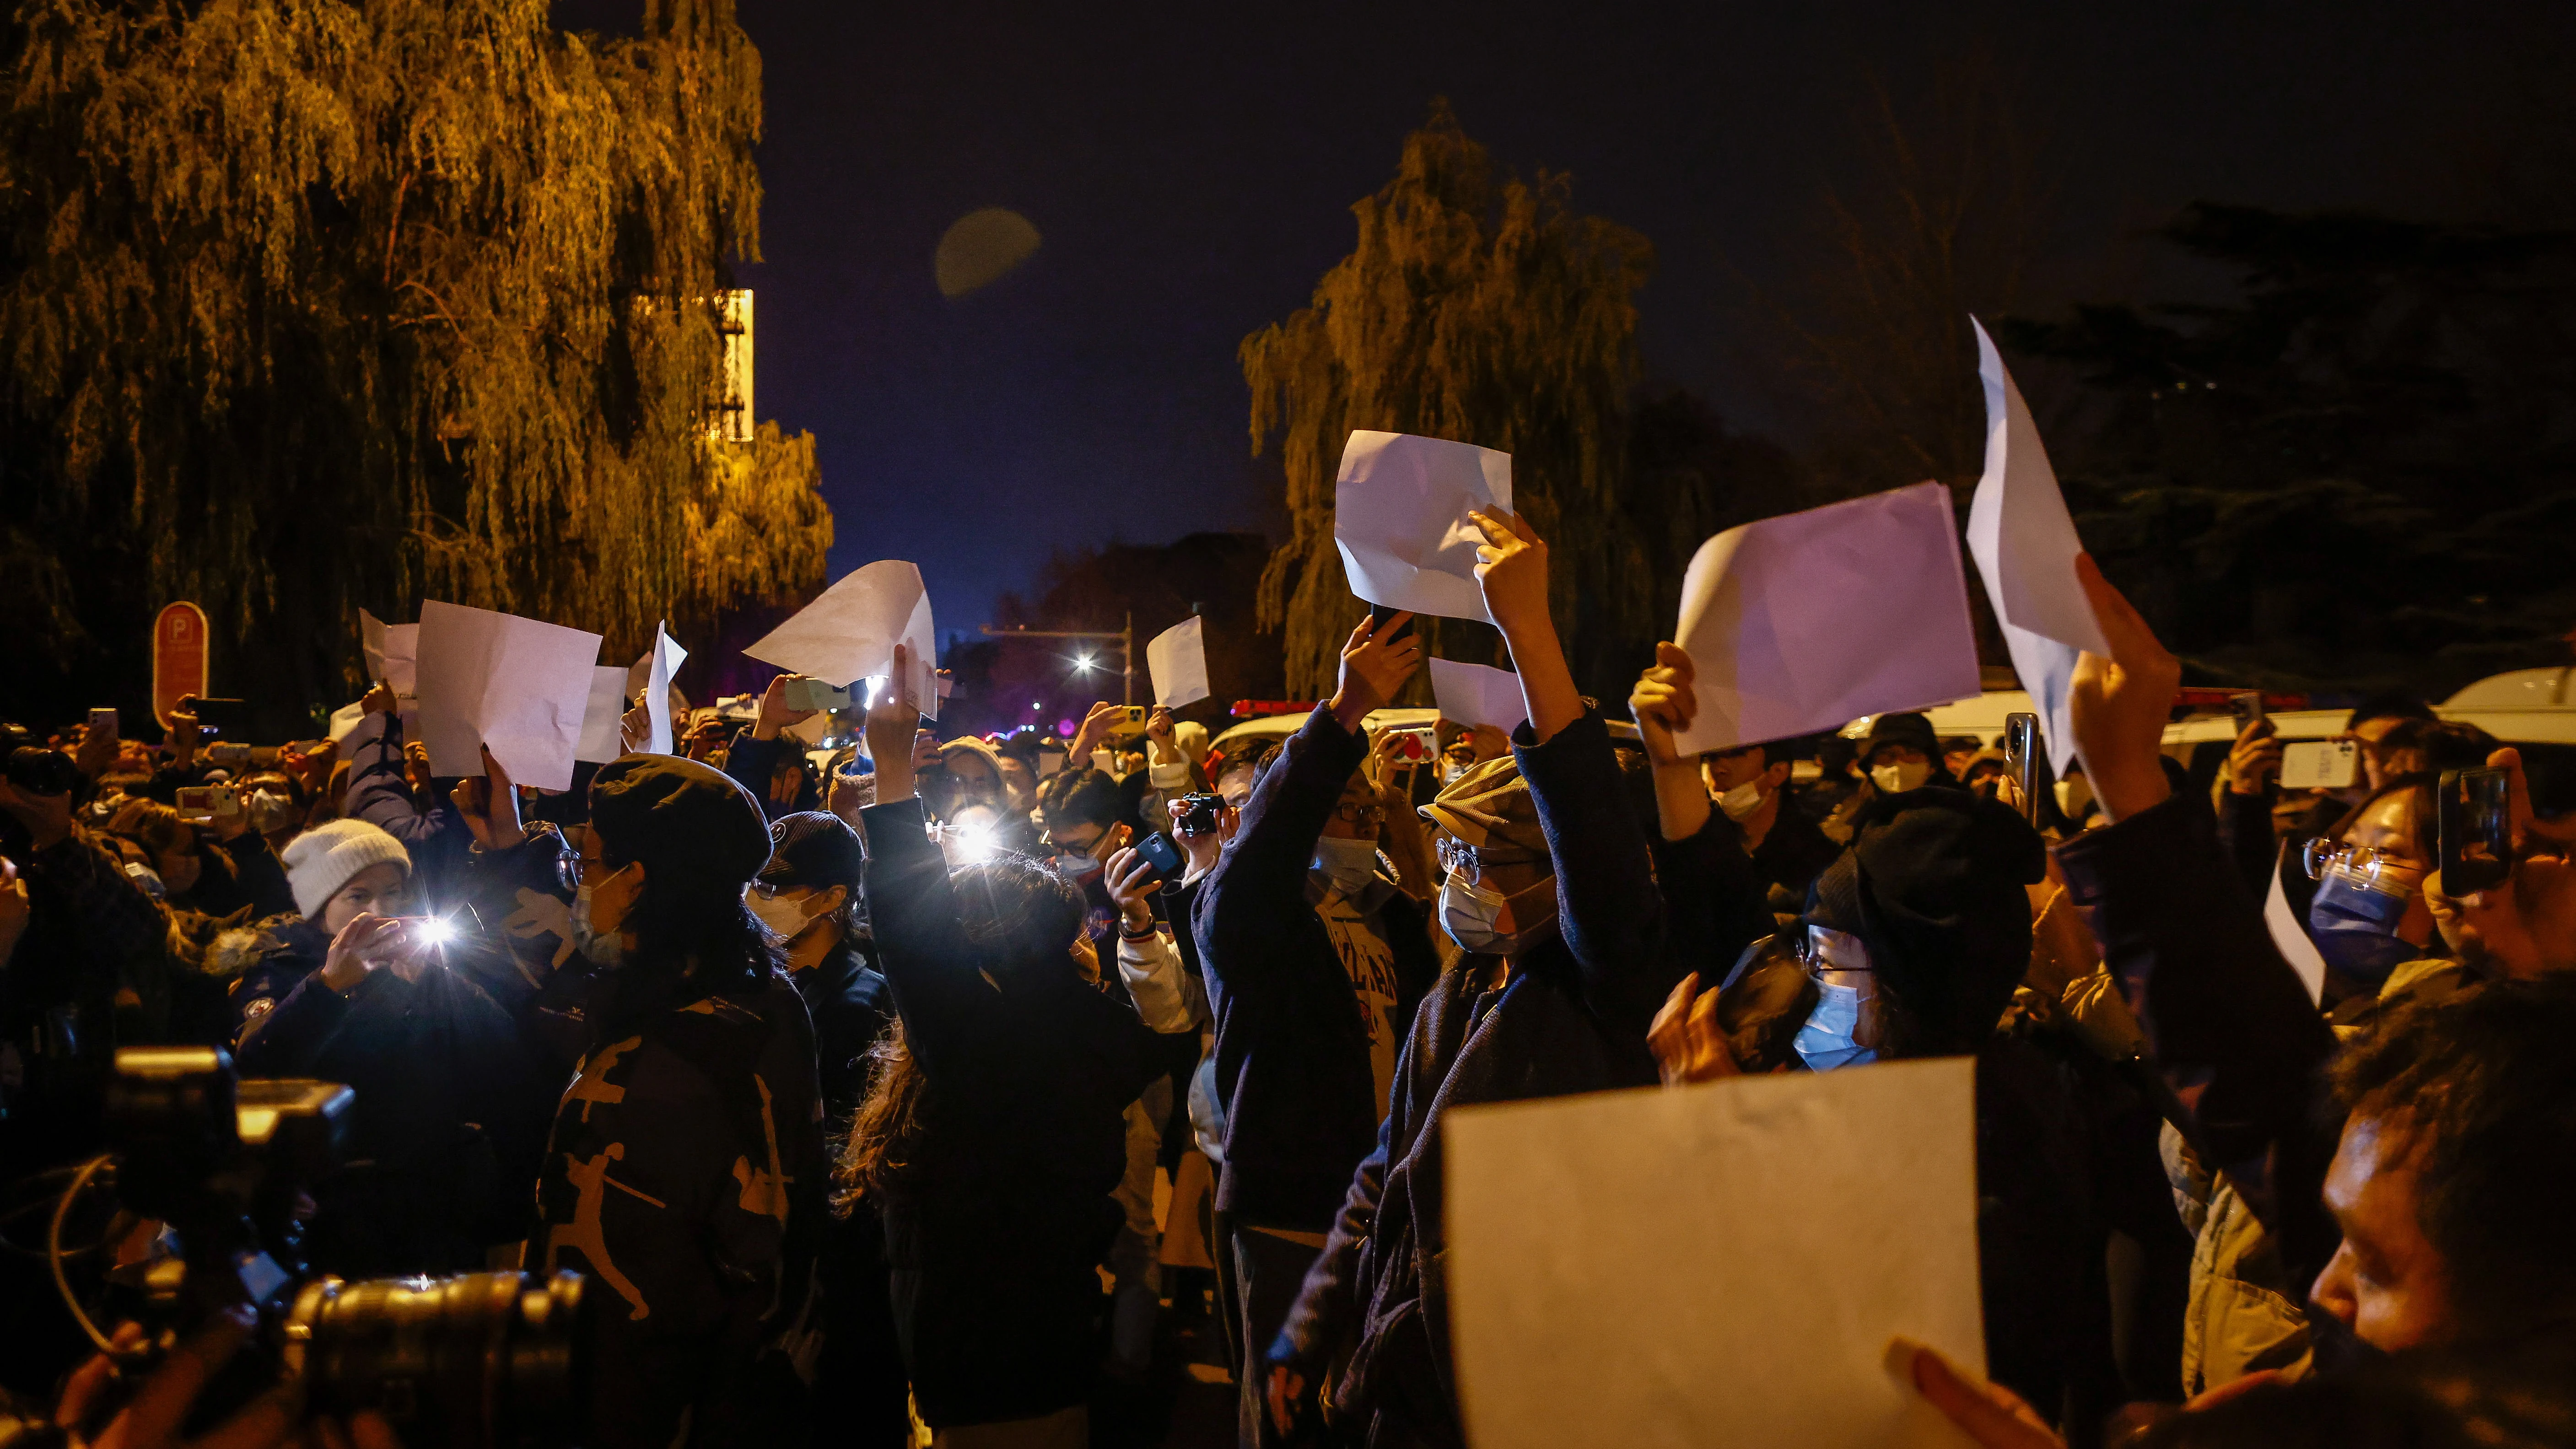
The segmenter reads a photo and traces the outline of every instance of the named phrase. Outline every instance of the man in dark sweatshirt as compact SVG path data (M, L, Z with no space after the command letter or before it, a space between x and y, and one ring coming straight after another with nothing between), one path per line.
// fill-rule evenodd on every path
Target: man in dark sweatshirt
M1369 749L1361 721L1395 694L1421 663L1421 646L1399 614L1373 631L1365 621L1343 650L1338 691L1285 743L1243 806L1239 830L1199 889L1193 924L1215 1024L1215 1077L1226 1120L1224 1162L1217 1194L1219 1264L1238 1350L1249 1365L1273 1338L1335 1219L1355 1166L1374 1149L1404 1033L1439 964L1420 908L1378 870L1376 846L1383 808L1361 769ZM1247 1446L1258 1436L1263 1386L1248 1368L1240 1378L1239 1433Z

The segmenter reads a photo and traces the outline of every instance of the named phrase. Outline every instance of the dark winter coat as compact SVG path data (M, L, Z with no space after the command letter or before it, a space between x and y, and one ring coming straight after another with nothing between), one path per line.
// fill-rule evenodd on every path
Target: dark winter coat
M356 1092L346 1166L313 1183L317 1211L307 1237L315 1268L352 1278L481 1269L489 1246L518 1240L552 1101L552 1085L538 1077L506 1012L462 974L432 963L410 982L391 969L377 969L343 994L330 989L320 976L331 939L319 924L289 915L219 937L208 952L208 968L220 976L238 964L227 990L235 1021L235 1062L244 1076L313 1078L344 1083Z
M1646 1027L1684 968L1671 948L1644 832L1634 814L1602 721L1587 715L1540 746L1524 724L1514 742L1554 862L1559 898L1559 936L1522 954L1500 982L1498 957L1469 957L1439 978L1417 1012L1398 1070L1395 1099L1374 1150L1359 1164L1336 1222L1269 1357L1298 1366L1315 1383L1339 1343L1356 1341L1336 1394L1337 1418L1374 1423L1373 1435L1387 1442L1460 1443L1442 1257L1446 1249L1440 1125L1450 1107L1655 1084L1659 1073L1645 1042Z
M1320 706L1286 742L1244 806L1239 830L1197 889L1192 923L1214 1022L1215 1081L1228 1126L1216 1207L1242 1220L1317 1232L1331 1224L1356 1166L1376 1144L1379 1114L1371 1051L1374 1032L1405 1029L1440 969L1420 906L1390 888L1378 904L1381 931L1395 958L1398 1010L1394 1022L1371 1022L1309 893L1310 866L1322 831L1367 752L1366 736L1343 729L1329 709Z

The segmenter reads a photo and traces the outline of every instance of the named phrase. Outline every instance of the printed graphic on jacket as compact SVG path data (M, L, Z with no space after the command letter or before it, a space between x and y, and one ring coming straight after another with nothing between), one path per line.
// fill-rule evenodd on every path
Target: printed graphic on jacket
M1382 1122L1387 1112L1401 1032L1406 1024L1396 1020L1400 995L1392 949L1378 929L1374 915L1360 910L1336 889L1315 906L1359 999L1368 1038L1377 1117Z

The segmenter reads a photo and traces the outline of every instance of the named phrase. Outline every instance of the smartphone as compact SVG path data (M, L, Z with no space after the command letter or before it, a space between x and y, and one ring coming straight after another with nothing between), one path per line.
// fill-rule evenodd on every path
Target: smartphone
M1390 618L1403 611L1389 606L1370 604L1370 619L1372 636ZM1412 635L1417 619L1408 619L1403 626L1383 642L1390 643Z
M2482 768L2444 771L2439 782L2439 834L2442 892L2454 897L2495 888L2509 880L2512 868L2507 779L2503 769Z
M2358 744L2349 740L2293 742L2284 748L2280 782L2283 789L2337 790L2350 788L2359 776Z
M2038 716L2034 713L2018 712L2007 715L2005 738L2006 767L2017 788L2021 811L2027 820L2036 825L2039 811L2039 794L2037 764L2041 752L2038 731Z
M784 701L791 709L826 711L850 709L853 705L853 694L848 688L835 688L822 681L813 679L789 679L783 689Z
M1145 732L1150 711L1146 706L1122 706L1121 713L1109 733L1111 738L1125 738L1140 735Z
M1436 741L1436 726L1400 727L1389 731L1391 737L1388 758L1396 764L1418 765L1431 763L1437 756Z
M1166 834L1158 832L1141 840L1135 847L1138 854L1151 864L1162 878L1176 881L1186 872L1186 861L1176 843Z
M217 817L232 818L240 813L238 793L230 786L180 786L176 793L176 809L181 821L194 825L213 824Z
M90 734L116 737L119 731L118 712L114 707L91 708L88 713L88 730Z
M239 698L214 698L187 696L180 701L180 708L195 715L201 729L210 734L226 728L239 729L247 715L247 702Z
M2251 724L2263 721L2266 717L2262 695L2254 690L2230 694L2228 703L2229 711L2236 723L2240 735Z

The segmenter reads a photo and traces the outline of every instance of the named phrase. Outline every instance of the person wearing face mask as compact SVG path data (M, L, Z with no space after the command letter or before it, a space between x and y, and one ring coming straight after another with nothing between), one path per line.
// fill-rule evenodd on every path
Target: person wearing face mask
M1040 786L1037 823L1043 830L1039 848L1050 851L1060 873L1083 894L1086 905L1086 936L1102 961L1112 959L1118 910L1107 894L1102 875L1104 863L1133 839L1134 831L1121 818L1127 806L1118 782L1104 771L1079 767L1061 772Z
M2389 777L2327 831L2302 847L2294 864L2285 864L2285 896L2294 883L2309 888L2304 904L2290 895L2328 969L2322 1000L2340 1025L2354 1024L2379 1001L2404 995L2430 976L2458 972L2438 934L2427 881L2439 863L2438 814L2435 788L2440 770L2478 767L2497 748L2493 739L2472 725L2417 725L2411 747L2430 768Z
M545 1146L524 1262L529 1271L579 1270L594 1280L587 1443L660 1449L685 1430L688 1444L772 1442L806 1435L804 1380L794 1366L823 1324L816 1277L825 1219L823 1118L813 1026L775 938L746 902L772 852L771 832L753 795L714 767L678 756L631 753L596 772L575 854L550 826L522 827L513 790L499 777L478 801L477 899L519 901L524 924L491 924L525 985L511 1006L527 1035L552 1043L569 1066Z
M1437 904L1439 925L1465 955L1439 977L1413 1017L1379 1142L1352 1173L1332 1228L1258 1374L1273 1429L1286 1436L1314 1412L1329 1372L1336 1430L1368 1444L1463 1443L1448 1352L1443 1193L1437 1144L1444 1114L1454 1106L1653 1084L1657 1070L1644 1036L1677 971L1644 831L1631 804L1606 725L1577 692L1549 613L1546 547L1521 517L1478 510L1480 588L1521 680L1529 720L1515 733L1513 754L1473 767L1425 806L1446 871ZM1383 673L1388 688L1410 673L1377 670L1370 655L1384 647L1362 626L1345 650L1344 680Z
M250 828L262 836L272 851L281 854L288 843L305 827L311 806L310 793L302 780L281 770L266 770L243 778L237 785Z
M362 821L338 821L298 836L289 846L285 863L296 909L292 914L220 935L206 953L207 969L228 981L236 1063L244 1076L317 1078L345 1083L357 1093L345 1165L315 1181L305 1247L315 1268L349 1278L480 1270L491 1247L518 1240L543 1138L548 1093L508 1013L462 973L450 969L428 934L410 888L408 852L391 835Z
M1220 774L1221 790L1244 790L1236 833L1199 886L1192 920L1214 1025L1214 1083L1225 1126L1214 1226L1221 1298L1238 1347L1250 1363L1269 1345L1324 1239L1353 1170L1374 1144L1394 1079L1402 1032L1439 965L1422 910L1379 866L1378 842L1386 806L1364 767L1371 747L1362 722L1420 669L1422 645L1401 613L1373 629L1363 620L1342 650L1339 687L1256 771L1230 760ZM1239 1373L1238 1432L1246 1445L1256 1440L1264 1407L1258 1374Z
M295 910L295 900L277 855L256 829L246 808L199 826L188 823L171 807L145 798L126 802L108 819L106 833L135 847L141 861L158 877L170 906L220 918L248 909L251 919L261 919Z
M1707 789L1740 837L1758 876L1773 894L1775 908L1792 914L1802 905L1809 886L1839 850L1796 803L1788 785L1797 741L1774 741L1706 754L1700 762Z
M2108 1342L2110 1300L2087 1263L2100 1263L2104 1244L2090 1158L2100 1150L2053 1062L2028 1043L1996 1029L2029 965L2032 930L2026 887L2044 877L2044 844L2014 809L1961 790L1919 790L1876 797L1861 813L1853 843L1815 881L1804 917L1785 932L1817 991L1815 1004L1791 1043L1799 1062L1811 1071L1857 1069L1878 1061L1965 1054L1977 1057L1977 1152L1983 1312L1989 1377L2067 1419L2076 1438L2117 1404L2120 1386L2085 1345ZM1727 1074L1732 1064L1703 1062L1668 1081ZM1654 1043L1670 1065L1675 1042L1660 1030ZM1667 1013L1687 1011L1686 982Z
M1877 716L1858 753L1858 760L1873 794L1881 797L1904 794L1932 785L1958 787L1944 764L1939 741L1927 717L1915 712L1896 712Z
M819 1063L827 1149L837 1152L867 1095L873 1048L894 1016L889 986L875 965L873 942L866 931L862 893L866 857L857 831L835 815L808 812L772 821L772 859L761 869L746 904L784 944L787 971L812 1016ZM826 1228L820 1264L826 1327L815 1382L832 1385L830 1439L838 1444L897 1446L909 1443L907 1388L888 1291L882 1226L873 1210L834 1218Z

